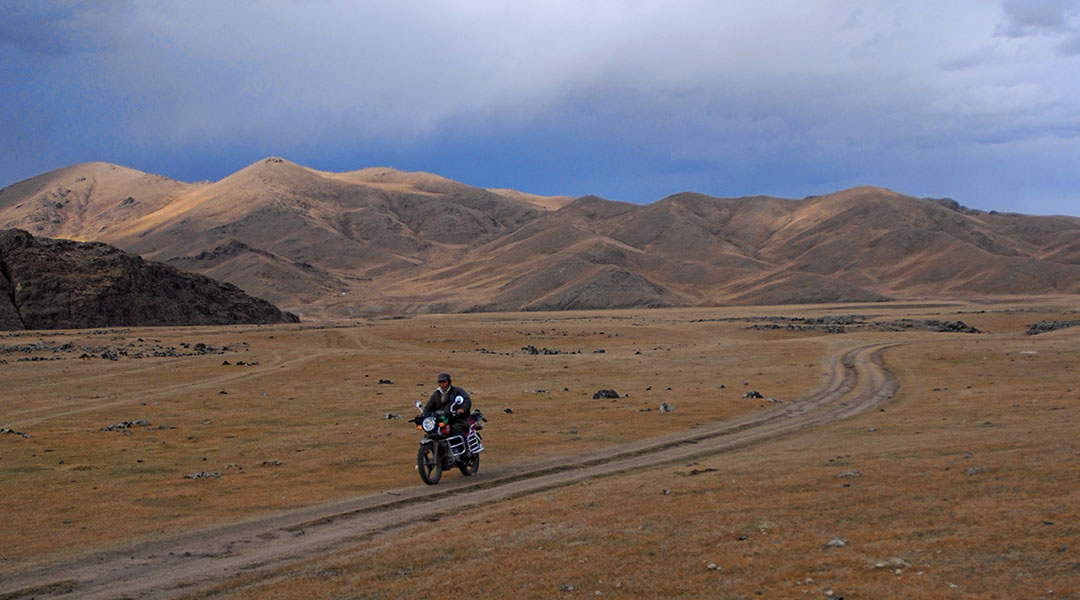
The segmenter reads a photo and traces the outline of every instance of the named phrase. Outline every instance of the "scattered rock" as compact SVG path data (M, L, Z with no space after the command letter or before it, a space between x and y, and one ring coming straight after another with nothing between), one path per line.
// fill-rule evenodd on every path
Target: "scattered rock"
M742 398L747 399L763 399L764 397L763 395L755 390L753 390L743 394Z
M720 571L722 570L720 566L719 566L715 563L709 563L706 567L708 570L713 571Z
M1072 320L1068 321L1040 321L1031 325L1027 331L1027 335L1035 335L1052 331L1076 326L1080 326L1080 320Z
M389 412L385 414L383 418L386 420L399 420L403 418L402 415Z
M506 414L513 414L513 410L510 408L506 408L502 411Z
M204 472L206 471L189 474L184 476L185 479L194 479L217 478L221 478L221 472Z
M846 538L834 538L826 543L826 547L833 548L839 548L848 546L849 542Z
M0 428L0 435L5 434L10 434L25 438L30 438L33 437L29 434L22 432L15 431L9 428Z
M964 470L964 474L970 477L981 473L990 471L990 468L986 467L969 467Z
M384 385L392 385L394 381L387 379L379 379L377 383L377 384Z
M261 463L262 466L267 467L276 467L285 465L282 461L276 459L269 459L271 460L266 460Z
M616 399L620 397L620 396L615 390L611 389L601 389L596 392L592 397L594 399Z
M665 402L660 405L659 410L660 413L664 413L671 412L675 411L675 407Z
M125 430L135 426L148 426L151 424L149 420L138 420L134 421L123 421L116 424L101 428L100 431Z
M832 316L813 318L766 316L762 317L715 319L705 319L707 320L730 321L765 321L751 325L747 329L758 330L776 330L785 328L790 331L821 331L825 333L846 333L845 325L853 325L860 326L866 324L865 317L857 315L850 316Z
M902 319L897 321L885 322L874 322L875 329L892 332L914 329L922 329L934 332L950 332L980 334L982 331L961 321L918 320L910 319Z
M861 477L862 473L857 470L841 473L836 476L839 478L854 478Z
M538 348L532 345L521 347L521 351L528 355L549 355L572 354L580 354L581 350L575 351L564 351L555 349L543 348Z
M881 568L896 569L903 569L908 567L906 561L898 557L893 557L883 561L878 561L871 564L872 568L883 569Z

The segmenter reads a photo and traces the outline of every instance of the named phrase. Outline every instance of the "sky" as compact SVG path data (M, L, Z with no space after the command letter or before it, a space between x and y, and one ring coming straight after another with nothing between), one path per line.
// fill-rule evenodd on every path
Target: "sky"
M796 198L871 184L918 197L947 197L981 210L1080 216L1080 2L1073 0L775 0L771 2L711 0L397 0L381 1L113 0L49 2L0 0L0 187L77 162L106 161L186 181L216 180L270 155L322 170L347 171L373 166L432 172L471 185L549 195L588 195L643 204L686 190L723 197L760 194Z

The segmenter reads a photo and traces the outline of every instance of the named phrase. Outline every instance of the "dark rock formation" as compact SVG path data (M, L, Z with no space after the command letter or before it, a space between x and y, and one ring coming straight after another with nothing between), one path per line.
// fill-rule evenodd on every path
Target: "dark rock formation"
M897 321L885 322L875 322L875 326L880 330L885 331L900 331L914 329L923 329L928 331L939 332L971 333L976 334L983 333L979 329L968 325L961 321L920 320L908 319L902 319Z
M58 239L36 238L21 229L0 230L0 330L79 328L123 326L218 325L224 324L298 322L296 315L284 313L266 301L249 296L234 285L221 283L201 275L186 273L166 265L149 261L102 243L86 243Z
M544 348L538 348L532 345L528 345L521 348L522 352L528 355L549 355L572 354L580 354L581 350L575 351L565 351L543 347Z
M1076 326L1080 326L1080 320L1070 320L1068 321L1040 321L1031 325L1027 331L1027 335L1034 335Z

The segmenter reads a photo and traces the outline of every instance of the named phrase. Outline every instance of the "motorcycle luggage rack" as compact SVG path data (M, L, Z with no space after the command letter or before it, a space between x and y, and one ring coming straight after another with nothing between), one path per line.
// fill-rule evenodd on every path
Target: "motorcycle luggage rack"
M448 445L450 452L453 457L459 456L465 452L466 447L464 439L459 435L455 435L450 437L446 438L446 442Z
M468 435L468 439L467 439L469 451L474 454L481 452L484 448L480 436L474 432L473 432Z

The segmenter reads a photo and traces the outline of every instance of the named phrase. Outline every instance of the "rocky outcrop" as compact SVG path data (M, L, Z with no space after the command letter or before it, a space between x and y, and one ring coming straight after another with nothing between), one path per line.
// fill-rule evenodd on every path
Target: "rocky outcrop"
M36 238L21 229L0 230L0 329L46 329L121 326L204 325L298 322L296 315L284 313L268 302L248 295L234 285L219 282L201 275L186 273L165 264L148 261L103 243L88 243L57 239Z

